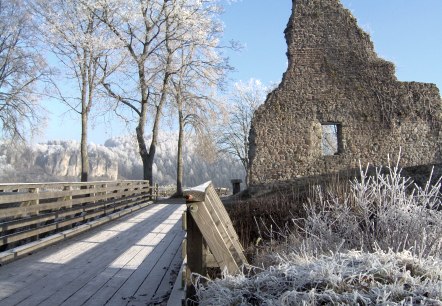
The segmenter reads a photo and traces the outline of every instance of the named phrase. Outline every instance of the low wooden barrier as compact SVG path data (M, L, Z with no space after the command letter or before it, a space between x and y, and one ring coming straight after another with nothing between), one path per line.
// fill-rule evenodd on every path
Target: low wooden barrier
M186 199L187 209L183 216L183 226L187 231L187 236L183 244L183 254L187 259L187 263L184 271L184 275L188 297L193 296L192 279L192 273L197 273L204 276L207 275L207 268L214 267L218 267L222 270L230 274L238 274L243 266L248 266L248 263L231 220L225 208L211 182L208 182L197 187L184 191L184 195Z
M229 189L224 187L219 187L215 188L215 190L219 196L225 196L229 194Z
M152 188L147 181L114 181L110 182L82 182L31 184L0 184L0 251L47 236L113 213L126 208L145 203L155 197Z

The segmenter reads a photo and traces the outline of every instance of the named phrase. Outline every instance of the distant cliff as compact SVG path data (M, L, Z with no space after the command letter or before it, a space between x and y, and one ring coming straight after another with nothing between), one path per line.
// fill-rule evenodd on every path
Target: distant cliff
M74 141L48 141L47 143L17 148L12 148L0 143L0 182L25 182L48 181L75 181L79 180L81 165L79 147L79 143ZM104 145L89 144L88 149L89 153L90 173L90 180L142 179L142 164L138 154L136 141L130 137L109 138ZM229 186L231 178L243 178L244 174L239 163L226 156L221 156L212 161L208 161L196 151L190 140L189 144L184 151L185 168L184 183L188 186L196 185L208 180L212 180L216 186ZM176 176L176 134L162 133L158 147L154 165L154 175L156 182L162 185L174 184Z

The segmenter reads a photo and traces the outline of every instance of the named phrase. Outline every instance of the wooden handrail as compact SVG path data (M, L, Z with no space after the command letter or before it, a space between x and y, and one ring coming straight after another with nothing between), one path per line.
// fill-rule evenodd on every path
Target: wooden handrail
M149 181L133 180L131 181L110 181L80 182L0 184L0 251L37 239L43 235L47 235L71 228L82 223L107 215L119 210L141 204L157 197L157 187L153 194Z
M203 275L207 275L207 267L220 267L222 271L225 271L231 274L238 274L243 266L248 266L248 263L231 220L225 208L211 182L208 182L199 186L184 191L184 196L186 199L187 209L183 223L187 231L187 237L183 245L186 250L187 264L185 276L186 280L188 297L192 295L192 287L191 274L196 273Z

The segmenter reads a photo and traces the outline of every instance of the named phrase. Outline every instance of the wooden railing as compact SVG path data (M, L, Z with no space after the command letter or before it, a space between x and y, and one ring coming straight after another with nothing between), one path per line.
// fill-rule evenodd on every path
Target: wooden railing
M184 272L187 293L187 297L192 296L193 292L191 276L193 272L204 276L207 275L207 268L214 267L219 267L222 271L231 274L236 274L240 272L242 267L248 265L244 252L230 218L216 191L211 182L208 182L197 187L184 191L184 195L186 199L187 209L183 216L183 226L187 231L187 237L183 243L183 254L187 258L187 262Z
M156 196L158 189L150 187L148 181L111 181L113 182L57 183L29 184L0 184L0 252L17 246L82 224L88 221L95 220L121 210L136 206L145 206L149 200Z

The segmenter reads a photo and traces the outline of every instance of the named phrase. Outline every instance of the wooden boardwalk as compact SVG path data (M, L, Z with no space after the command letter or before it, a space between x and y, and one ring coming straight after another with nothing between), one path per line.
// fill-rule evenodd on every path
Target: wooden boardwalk
M0 305L150 305L161 305L166 303L182 261L181 254L181 243L185 234L181 227L181 217L185 207L184 202L172 201L154 204L122 218L70 239L37 252L29 256L6 265L0 268Z

